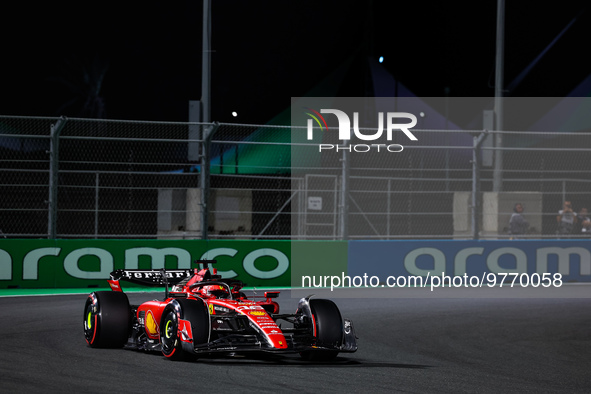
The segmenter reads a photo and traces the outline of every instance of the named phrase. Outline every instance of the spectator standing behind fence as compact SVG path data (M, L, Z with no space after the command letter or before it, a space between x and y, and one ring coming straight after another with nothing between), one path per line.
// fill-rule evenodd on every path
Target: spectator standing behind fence
M581 209L577 215L577 229L576 233L582 235L591 236L591 218L589 217L587 208L581 208Z
M558 225L557 234L562 235L573 234L574 228L577 221L577 217L576 213L572 210L572 206L570 201L565 201L563 205L563 209L558 211L557 221Z
M518 237L521 235L526 234L529 228L529 224L523 215L523 205L520 203L516 203L513 209L514 213L512 215L509 222L509 232L512 238Z

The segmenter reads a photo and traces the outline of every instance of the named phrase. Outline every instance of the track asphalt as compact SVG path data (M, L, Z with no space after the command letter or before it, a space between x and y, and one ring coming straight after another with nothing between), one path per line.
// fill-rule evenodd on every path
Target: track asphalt
M332 363L307 363L295 355L268 359L236 357L204 358L194 362L172 362L161 355L121 349L91 349L83 338L83 310L86 294L0 298L0 392L13 393L27 392L134 393L159 392L279 392L412 392L416 393L501 392L537 393L542 392L587 393L591 391L591 298L536 299L476 299L472 298L426 299L335 299L343 315L352 319L357 333L359 349L356 353L340 356ZM298 301L284 290L278 300L284 313L295 310ZM129 293L130 302L135 303L162 297L162 293Z

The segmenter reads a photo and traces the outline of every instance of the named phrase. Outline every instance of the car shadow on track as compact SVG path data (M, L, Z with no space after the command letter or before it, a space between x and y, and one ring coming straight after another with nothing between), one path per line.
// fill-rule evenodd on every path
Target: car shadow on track
M330 361L306 361L295 357L277 356L243 356L232 356L230 357L207 357L199 358L195 363L200 363L214 365L232 365L264 367L283 367L288 366L299 367L330 368L386 368L409 369L425 369L434 367L428 365L396 363L373 361L358 359L352 359L340 357Z
M327 361L307 361L302 359L297 355L283 355L261 354L252 353L248 354L222 355L203 355L194 360L172 361L167 359L159 352L140 352L155 357L159 357L165 362L169 362L192 363L210 365L233 365L249 367L282 367L291 366L295 367L334 368L384 368L407 369L426 369L436 367L431 365L411 364L384 362L356 358L338 357L333 360Z

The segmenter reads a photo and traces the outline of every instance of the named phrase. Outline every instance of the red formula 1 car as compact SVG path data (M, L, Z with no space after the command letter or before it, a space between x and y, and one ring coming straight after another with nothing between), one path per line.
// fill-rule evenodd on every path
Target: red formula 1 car
M336 304L330 300L307 297L300 300L296 312L291 314L279 314L279 304L273 300L279 295L279 291L264 292L264 299L250 300L241 290L244 285L241 281L221 278L215 269L210 270L208 266L216 261L201 261L204 269L154 270L117 270L111 273L110 285L113 291L98 291L90 294L84 308L84 336L90 347L122 347L150 351L161 351L167 358L178 359L219 353L236 354L249 352L298 353L306 360L331 360L341 352L354 352L358 349L352 321L343 318ZM127 295L122 290L120 284L121 280L152 286L165 286L165 299L148 301L138 305L130 305Z

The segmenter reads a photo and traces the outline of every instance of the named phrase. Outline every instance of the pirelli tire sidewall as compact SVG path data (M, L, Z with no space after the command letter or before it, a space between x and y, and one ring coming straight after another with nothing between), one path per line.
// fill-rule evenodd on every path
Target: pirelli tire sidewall
M126 294L121 292L105 291L98 291L90 294L86 301L84 311L84 332L86 341L91 347L102 348L120 348L124 346L128 340L131 327L131 310L128 298Z
M162 314L160 325L160 339L162 346L162 353L167 357L174 360L186 359L190 356L194 356L193 352L188 352L186 348L183 348L179 335L179 319L190 321L193 338L193 346L208 342L210 337L210 317L207 305L202 300L182 299L174 299L165 308Z
M325 299L311 299L309 303L311 313L313 317L312 330L312 334L316 339L316 346L331 348L336 350L315 350L302 352L301 356L305 359L312 361L326 361L335 358L339 352L337 349L341 347L344 333L342 316L338 307L333 301Z

